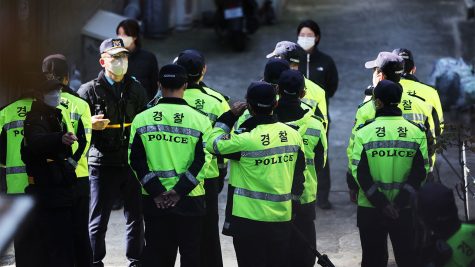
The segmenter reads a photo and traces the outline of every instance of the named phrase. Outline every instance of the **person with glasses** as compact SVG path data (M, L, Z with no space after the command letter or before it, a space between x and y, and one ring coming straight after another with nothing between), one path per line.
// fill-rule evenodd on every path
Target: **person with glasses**
M140 185L128 163L128 147L131 123L136 115L144 110L148 101L147 92L138 81L127 74L128 64L128 51L124 46L123 39L112 39L104 40L100 46L101 55L99 62L103 69L99 74L97 78L82 85L78 90L78 94L89 103L92 115L92 138L88 159L90 175L90 214L89 233L93 255L93 266L103 266L102 261L106 254L105 237L112 206L119 194L123 194L124 202L124 214L126 218L126 254L131 266L138 266L142 252L143 242L143 223Z

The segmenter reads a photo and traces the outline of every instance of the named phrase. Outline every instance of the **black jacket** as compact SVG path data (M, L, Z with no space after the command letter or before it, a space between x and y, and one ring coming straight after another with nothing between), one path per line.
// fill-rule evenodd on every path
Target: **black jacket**
M73 155L71 147L62 143L62 137L66 132L66 126L63 124L61 110L49 107L40 101L35 101L32 105L31 111L27 114L24 125L24 138L21 149L21 157L26 166L27 175L33 178L34 184L31 184L27 187L26 192L37 196L40 205L53 206L71 206L73 197L72 188L76 180L75 168L65 160Z
M138 48L129 54L128 61L128 69L127 74L136 78L142 85L146 89L148 98L150 100L156 95L158 88L158 75L159 69L156 57L153 53L147 51L140 48Z
M136 115L144 110L148 101L147 95L145 90L139 82L125 74L123 81L113 86L109 84L104 75L104 71L100 71L98 78L84 84L78 89L78 94L89 103L92 115L104 114L104 117L110 120L109 126L114 128L107 128L101 131L93 130L91 144L89 152L89 164L99 166L128 166L127 153L130 131L130 125Z
M309 71L309 77L306 77L320 86L325 90L327 100L334 95L337 89L338 85L338 72L335 64L332 58L328 55L322 52L315 46L313 50L310 54ZM300 60L299 69L305 76L307 72L307 55L306 52Z

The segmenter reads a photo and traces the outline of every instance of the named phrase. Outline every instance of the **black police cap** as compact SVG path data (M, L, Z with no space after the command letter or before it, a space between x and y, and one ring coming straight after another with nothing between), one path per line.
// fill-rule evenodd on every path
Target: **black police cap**
M65 56L61 54L55 54L47 56L43 61L42 64L42 72L45 74L52 74L55 76L62 77L66 77L68 74L68 65L67 60Z
M304 76L299 71L290 69L282 72L280 76L279 81L278 83L280 92L283 94L291 96L299 97L301 92L304 90L305 84Z
M271 58L266 64L264 71L264 81L268 82L269 83L277 84L280 76L283 71L290 69L289 63L285 60L277 58Z
M183 67L187 72L189 77L196 77L201 75L205 65L203 57L197 54L193 53L184 53L180 55L179 56L176 62L176 64L177 64Z
M160 69L158 79L162 87L166 89L178 89L182 87L187 81L187 73L185 69L181 66L174 64L167 64Z
M380 99L383 103L384 105L391 106L397 106L401 101L403 90L402 86L398 83L395 83L389 80L383 80L378 83L374 89L373 94L375 99Z
M249 86L247 90L246 98L248 103L255 107L262 108L272 108L276 101L276 92L274 87L270 84L266 82L259 81L257 82L252 82Z

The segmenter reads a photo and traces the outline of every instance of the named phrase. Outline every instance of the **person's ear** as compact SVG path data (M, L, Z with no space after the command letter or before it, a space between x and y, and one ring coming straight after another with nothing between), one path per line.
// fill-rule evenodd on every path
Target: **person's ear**
M414 75L416 72L416 66L415 66L411 69L410 74Z
M374 101L376 109L380 109L380 108L384 107L384 105L382 101L378 98L377 97Z
M320 39L320 35L316 35L315 38L315 45L319 43Z
M247 108L249 112L251 115L252 116L256 115L255 114L253 110L251 105L247 102Z
M278 107L278 101L275 101L274 105L273 106L273 110Z
M99 62L102 68L103 67L104 69L105 65L105 59L101 57L99 60Z
M69 76L68 74L65 78L64 76L61 82L63 85L67 86L69 83Z
M299 98L301 98L301 99L305 97L306 93L306 90L302 90L300 94Z

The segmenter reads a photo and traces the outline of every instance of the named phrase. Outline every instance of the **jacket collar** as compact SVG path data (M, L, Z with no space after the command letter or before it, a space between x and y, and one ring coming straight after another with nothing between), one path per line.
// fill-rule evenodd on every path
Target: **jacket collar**
M39 112L46 115L53 115L61 117L62 116L62 112L60 109L51 107L45 104L44 103L44 102L40 100L35 100L37 101L33 101L32 106L32 110L33 108L35 109Z
M389 106L388 107L384 107L380 109L376 110L376 117L385 116L400 116L402 115L402 111L397 107L393 107Z
M414 81L419 82L419 81L416 76L412 75L413 74L406 73L405 75L404 73L402 77L405 79Z
M161 97L157 102L157 104L175 104L184 105L188 105L188 104L183 98L169 97Z
M296 98L280 98L278 102L278 105L274 112L278 120L278 121L283 122L295 121L301 119L305 114L306 113L304 109L302 109L300 99Z
M276 117L272 115L257 115L251 117L243 123L240 127L241 128L245 129L245 131L250 131L257 127L257 126L262 125L276 123L277 121Z

